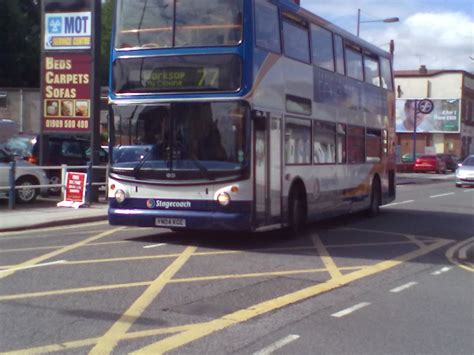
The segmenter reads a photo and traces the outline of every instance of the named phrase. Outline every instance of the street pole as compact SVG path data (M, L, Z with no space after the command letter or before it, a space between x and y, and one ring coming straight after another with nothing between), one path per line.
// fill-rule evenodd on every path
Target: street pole
M361 11L362 10L358 9L357 27L357 37L359 37L360 29L360 19Z
M417 122L418 104L418 100L415 100L414 105L415 105L414 110L414 121L413 140L413 161L415 164L416 160L416 136Z

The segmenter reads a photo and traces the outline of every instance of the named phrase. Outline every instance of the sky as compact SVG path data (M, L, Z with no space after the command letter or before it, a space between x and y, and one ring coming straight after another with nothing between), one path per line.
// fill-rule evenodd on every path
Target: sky
M360 37L388 51L391 38L395 41L395 58L394 62L395 70L416 70L423 64L429 69L459 69L474 73L474 0L301 0L301 6L356 35L358 8L361 12ZM393 17L398 17L400 21L396 23L386 23L380 22L364 23L364 21L378 20Z

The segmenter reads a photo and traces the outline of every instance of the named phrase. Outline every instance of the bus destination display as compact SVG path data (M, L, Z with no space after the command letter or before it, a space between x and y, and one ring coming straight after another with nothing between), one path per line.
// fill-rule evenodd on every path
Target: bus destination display
M157 68L152 71L144 72L142 80L145 88L161 91L203 90L217 90L219 86L220 69L216 67L199 67L195 68Z
M241 80L241 63L238 56L230 54L223 55L194 55L175 57L156 57L117 59L113 65L114 90L116 94L139 93L184 92L234 92L240 90Z

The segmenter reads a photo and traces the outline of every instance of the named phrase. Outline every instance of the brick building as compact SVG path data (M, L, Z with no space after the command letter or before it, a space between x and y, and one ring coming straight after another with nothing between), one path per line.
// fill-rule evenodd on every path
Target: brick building
M413 153L413 142L416 141L416 150L417 154L429 152L444 153L452 153L462 158L474 152L474 74L461 70L428 70L425 66L421 66L419 70L401 71L394 72L397 95L397 138L401 156ZM417 128L417 132L415 137L413 127L403 121L407 118L413 122L413 111L409 111L413 99L423 99L430 98L435 104L435 110L430 114L418 119L422 121Z

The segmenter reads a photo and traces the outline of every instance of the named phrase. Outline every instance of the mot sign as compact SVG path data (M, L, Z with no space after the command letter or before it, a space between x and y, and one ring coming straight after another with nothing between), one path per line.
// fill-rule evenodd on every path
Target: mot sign
M85 196L86 188L87 174L84 173L68 172L66 174L66 184L64 200L56 205L59 207L69 207L78 208L85 204Z
M82 49L90 49L92 41L91 30L91 24L92 18L90 10L89 12L67 13L55 13L45 14L44 50L59 50Z

